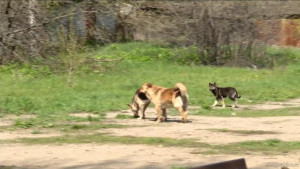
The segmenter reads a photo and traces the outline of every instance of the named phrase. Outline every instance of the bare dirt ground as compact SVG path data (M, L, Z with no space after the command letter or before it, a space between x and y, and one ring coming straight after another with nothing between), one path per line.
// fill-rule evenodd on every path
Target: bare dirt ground
M245 158L249 169L277 169L287 165L291 169L296 169L300 168L300 152L287 153L278 155L263 155L253 152L240 155L226 155L222 154L214 155L194 154L195 148L166 147L160 146L138 145L112 144L100 144L92 143L90 144L43 145L5 144L0 144L0 168L15 168L19 169L43 168L49 169L55 168L72 169L70 168L96 169L100 168L107 169L122 168L126 169L137 168L145 169L156 168L160 169L184 166L196 166L239 158ZM124 128L102 129L96 132L103 133L119 136L152 137L162 137L182 139L192 139L211 144L222 144L253 140L279 139L285 141L300 141L300 116L272 117L248 118L234 117L214 117L188 116L189 123L184 124L179 122L181 116L168 116L168 122L157 124L152 120L156 117L154 110L150 108L146 112L147 119L143 120L133 119L116 119L115 116L120 113L131 115L131 113L126 111L118 112L108 112L105 123L112 123L125 124L133 126L129 128ZM49 137L61 135L61 133L46 132L42 134L32 134L27 130L22 130L18 131L0 131L0 140L29 137ZM290 107L300 107L300 99L296 99L285 102L269 102L264 104L248 106L251 109L263 109L267 110ZM224 129L229 130L263 131L272 133L260 134L243 134L215 131ZM14 117L6 118L0 118L0 126L10 125ZM81 116L88 116L88 114L81 114ZM144 125L143 127L133 127L136 126Z

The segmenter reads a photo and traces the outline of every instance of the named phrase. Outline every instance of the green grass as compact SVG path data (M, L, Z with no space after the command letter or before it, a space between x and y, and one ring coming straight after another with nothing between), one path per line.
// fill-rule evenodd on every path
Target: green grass
M282 154L294 151L300 149L300 142L296 141L286 142L275 139L270 139L272 140L256 141L250 141L242 142L226 145L217 146L216 148L218 153L219 152L227 154L238 154L250 152L258 152L266 154Z
M121 114L117 114L115 118L120 119L136 119L131 115Z
M1 112L17 114L50 114L54 113L58 114L68 112L93 112L97 113L101 112L114 110L127 109L126 103L130 102L136 89L144 83L149 82L162 86L171 87L177 82L182 82L187 86L191 105L197 105L206 106L210 105L214 102L214 98L208 89L208 83L216 81L221 86L235 86L242 96L239 103L244 104L252 104L267 101L280 101L292 98L298 97L300 93L300 88L297 87L300 81L300 68L293 67L294 71L288 69L283 71L275 70L257 70L234 68L219 68L200 66L182 66L175 64L161 62L155 63L129 63L125 61L112 70L108 71L103 74L92 73L84 75L76 75L74 78L74 87L70 89L67 85L63 75L55 75L47 76L31 79L20 79L7 75L2 76L0 84L2 88L0 102L0 108Z
M79 131L92 131L101 129L112 128L125 128L132 127L128 125L116 124L112 123L108 124L96 123L92 123L90 124L63 124L57 125L54 127L53 128L61 132L70 133L75 133Z
M24 138L9 140L0 140L0 143L13 143L36 144L70 144L93 143L99 143L103 144L107 143L112 144L143 144L153 146L176 147L183 147L196 148L190 153L195 154L243 154L253 152L251 153L274 154L282 154L295 151L300 150L300 141L295 141L285 142L280 140L274 139L259 141L250 141L227 144L212 145L207 143L202 143L198 141L191 139L178 139L155 137L144 137L122 136L114 136L98 133L99 134L79 135L67 135L55 137L41 138Z
M199 111L195 111L190 114L204 116L229 117L263 117L282 116L300 116L300 111L298 107L295 108L288 108L269 110L256 110L246 109L240 110L232 108L228 108L212 109L213 108L200 109Z
M225 128L221 129L207 129L210 131L216 132L231 133L245 135L256 135L271 134L278 134L278 132L271 131L257 130L232 130Z
M22 128L31 128L35 126L45 126L62 122L101 121L104 117L104 112L116 110L128 109L126 104L131 102L133 95L138 87L147 82L151 82L157 85L167 87L172 87L175 83L180 82L184 83L187 87L191 105L201 106L205 108L195 114L204 115L231 116L232 112L237 113L237 116L262 116L258 114L277 115L285 115L285 112L277 111L269 111L257 113L253 111L237 112L229 109L221 110L210 109L209 106L214 102L214 98L212 94L208 89L208 82L216 82L220 86L234 86L242 97L239 101L240 104L251 104L260 103L266 101L281 101L300 96L300 65L298 61L284 67L277 67L273 69L269 69L255 70L247 68L214 67L191 64L191 65L176 60L170 60L170 58L179 57L178 53L184 53L184 58L189 57L195 57L193 49L180 49L166 48L143 43L129 43L125 44L112 44L89 53L90 56L98 58L112 58L125 57L123 61L116 63L105 63L97 65L102 69L91 71L80 70L73 75L73 87L68 87L65 74L52 74L47 67L31 66L0 66L0 85L1 89L0 106L0 116L4 116L7 114L37 114L36 119L19 120L15 122L15 126ZM86 118L72 117L67 114L72 113L79 113L81 112L89 112L101 115L97 118L90 117ZM298 49L292 49L293 57L300 58L300 53ZM227 99L226 104L232 104ZM293 114L291 110L286 114ZM274 55L279 55L275 51ZM296 110L294 114L298 114Z
M30 122L23 123L22 121L22 124L16 123L14 125L10 126L1 126L0 128L0 132L8 131L9 130L11 131L19 129L29 129L33 130L31 134L42 134L41 130L50 130L48 129L55 130L60 132L69 133L75 133L79 131L93 131L101 129L112 128L121 128L138 127L136 126L127 125L112 123L107 123L91 122L87 124L83 124L74 122L71 122L71 124L65 123L56 123L40 124L28 123ZM145 125L139 125L139 127L143 127ZM37 121L41 121L38 118Z
M0 140L0 143L16 143L37 144L52 144L77 143L88 143L92 142L97 143L111 143L132 144L145 144L155 146L166 146L170 147L172 146L177 147L175 146L182 147L194 147L197 143L197 146L205 146L209 144L202 143L198 143L190 139L174 139L170 138L150 137L144 137L122 136L114 136L98 133L97 134L81 135L66 135L57 137L39 138L24 138L13 140Z

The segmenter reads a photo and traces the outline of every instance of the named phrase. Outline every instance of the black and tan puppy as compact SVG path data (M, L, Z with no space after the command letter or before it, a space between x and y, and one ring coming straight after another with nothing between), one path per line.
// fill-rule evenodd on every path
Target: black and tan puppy
M132 97L132 102L129 104L127 104L131 109L134 115L134 117L139 117L139 119L145 119L145 111L150 103L150 100L147 98L145 93L141 92L140 93L140 89L136 89L138 90L135 93L133 99Z
M209 90L213 93L216 98L216 99L213 105L211 106L216 106L218 103L218 101L222 101L222 107L225 107L225 103L224 98L228 97L230 100L234 101L234 103L232 107L238 107L237 104L237 99L241 97L240 95L239 97L237 90L235 88L231 87L218 87L216 83L209 83Z

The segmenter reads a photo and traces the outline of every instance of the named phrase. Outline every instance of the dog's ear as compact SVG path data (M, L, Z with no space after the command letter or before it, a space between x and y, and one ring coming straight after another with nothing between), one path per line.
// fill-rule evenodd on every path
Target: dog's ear
M214 85L216 85L216 82L214 82Z
M150 88L152 87L152 84L151 83L147 83L147 87Z

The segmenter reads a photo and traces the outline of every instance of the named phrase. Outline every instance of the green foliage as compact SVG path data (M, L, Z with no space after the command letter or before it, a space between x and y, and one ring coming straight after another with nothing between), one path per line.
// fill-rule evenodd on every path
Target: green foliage
M200 60L198 56L198 49L195 47L170 48L155 45L138 42L134 42L132 43L116 44L112 44L105 47L100 50L99 49L99 53L96 53L96 58L102 59L103 58L125 58L126 60L143 62L156 61L160 60L161 61L167 61L174 62L182 64L201 64Z
M16 78L21 79L26 79L35 78L41 76L46 76L52 74L52 73L48 66L37 65L33 64L7 64L9 65L4 65L0 66L0 73L9 74Z
M266 48L265 53L265 55L261 57L256 57L254 60L255 64L256 64L260 67L275 68L273 67L282 66L295 62L298 62L300 59L300 50L296 48L280 47L275 47L274 46Z

